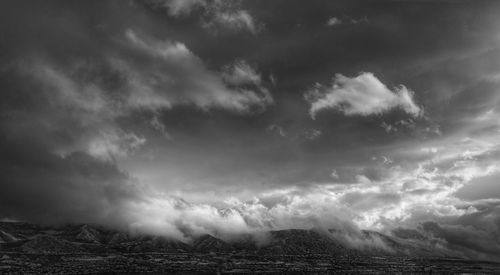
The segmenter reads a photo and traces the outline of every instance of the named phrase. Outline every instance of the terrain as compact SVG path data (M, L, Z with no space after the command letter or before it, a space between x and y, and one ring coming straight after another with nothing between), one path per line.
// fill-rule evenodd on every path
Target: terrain
M485 274L500 274L500 263L468 260L456 256L451 252L440 251L413 241L416 238L425 238L413 232L402 231L390 236L372 231L362 231L360 236L363 241L356 247L350 246L340 238L346 234L338 230L307 230L297 229L270 231L255 235L242 234L224 240L211 235L196 236L185 242L157 236L127 233L87 224L80 225L44 226L21 222L0 222L0 274L17 273L27 274L50 273L70 274L75 273L143 273L147 272L164 273L229 273L247 274L260 273L298 273L339 274L354 273L358 274L415 273L453 274L460 273Z

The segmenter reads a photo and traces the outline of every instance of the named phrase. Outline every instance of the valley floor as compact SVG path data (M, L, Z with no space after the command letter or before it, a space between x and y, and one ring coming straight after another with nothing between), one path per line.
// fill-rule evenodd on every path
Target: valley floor
M258 273L275 274L410 274L500 274L500 263L444 258L429 259L405 257L393 257L353 256L348 257L325 255L286 255L264 256L227 253L222 254L212 253L125 253L93 254L85 253L47 254L32 254L12 252L1 252L0 257L0 274L117 274L151 273L208 274L254 274Z

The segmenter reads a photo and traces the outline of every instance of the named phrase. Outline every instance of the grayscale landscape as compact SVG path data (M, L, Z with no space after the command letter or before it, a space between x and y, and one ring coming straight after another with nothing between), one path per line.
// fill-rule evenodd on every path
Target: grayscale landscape
M500 1L493 0L1 0L0 5L0 274L460 274L500 274Z

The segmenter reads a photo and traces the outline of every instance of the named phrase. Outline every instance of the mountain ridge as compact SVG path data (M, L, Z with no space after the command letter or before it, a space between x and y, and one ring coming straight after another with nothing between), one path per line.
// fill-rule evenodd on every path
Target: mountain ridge
M365 230L353 235L339 230L293 229L264 231L260 242L253 234L243 234L229 238L221 238L208 234L192 237L190 242L185 242L160 236L129 234L125 232L88 224L56 226L42 226L26 223L0 222L0 251L14 251L30 253L69 253L73 251L77 253L102 253L109 251L132 253L243 253L269 255L370 255L410 255L431 257L436 256L455 256L439 252L431 247L421 247L409 240L395 236L390 236L374 231ZM355 235L358 244L351 240Z

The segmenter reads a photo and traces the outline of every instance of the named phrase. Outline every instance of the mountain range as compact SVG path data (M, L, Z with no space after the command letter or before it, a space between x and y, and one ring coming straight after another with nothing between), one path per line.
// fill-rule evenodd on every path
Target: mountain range
M159 236L135 234L131 234L95 225L86 224L55 226L45 226L21 222L0 222L0 251L20 252L29 254L38 253L50 254L67 253L105 253L110 252L133 253L233 253L267 255L304 255L308 254L349 255L403 255L423 257L454 257L453 252L438 249L436 244L416 232L404 230L396 231L390 236L374 231L362 231L355 234L349 234L340 230L295 229L268 231L257 234L243 234L222 238L206 234L199 236L195 236L184 242Z

